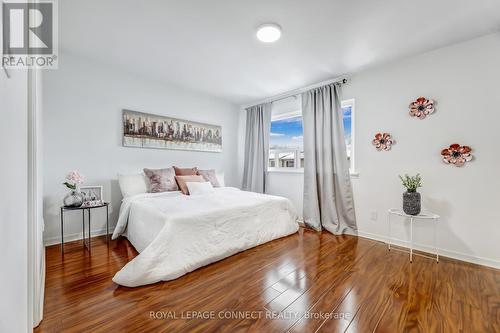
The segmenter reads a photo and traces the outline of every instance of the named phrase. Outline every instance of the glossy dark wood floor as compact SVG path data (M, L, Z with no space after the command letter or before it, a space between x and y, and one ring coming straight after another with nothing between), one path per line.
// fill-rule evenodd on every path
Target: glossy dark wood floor
M197 270L176 280L138 288L119 287L111 281L112 275L137 254L126 239L113 240L108 247L103 238L94 238L91 256L83 249L81 241L67 243L63 261L58 246L48 247L44 320L35 332L306 332L500 332L500 271L444 258L439 264L429 259L417 256L410 265L407 254L397 251L388 252L384 244L369 240L350 236L337 237L325 232L317 233L301 229L298 234L274 241Z

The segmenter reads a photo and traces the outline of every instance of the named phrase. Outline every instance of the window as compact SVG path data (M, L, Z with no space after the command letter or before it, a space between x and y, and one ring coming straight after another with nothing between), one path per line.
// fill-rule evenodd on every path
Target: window
M350 163L350 170L351 174L355 174L355 169L354 138L354 125L355 103L354 99L349 99L351 100L346 100L341 103L343 115L344 134L347 152L347 156Z
M285 113L276 113L273 107L273 114L271 122L270 144L269 167L272 169L277 169L290 170L303 168L304 164L303 143L303 128L301 111L299 110Z
M291 102L273 104L270 139L270 148L268 166L270 171L300 171L304 166L303 133L303 129L302 114L300 108L300 100L296 99ZM350 167L351 173L354 173L354 130L353 126L354 114L354 100L342 101L343 120L348 159L350 162Z

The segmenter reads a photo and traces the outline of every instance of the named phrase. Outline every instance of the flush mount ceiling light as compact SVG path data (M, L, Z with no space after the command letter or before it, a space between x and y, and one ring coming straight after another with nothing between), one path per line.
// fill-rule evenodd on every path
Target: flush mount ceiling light
M282 31L280 26L274 23L268 23L262 25L257 29L257 33L256 34L258 39L262 42L267 43L271 43L275 42L280 39L281 35L281 31Z

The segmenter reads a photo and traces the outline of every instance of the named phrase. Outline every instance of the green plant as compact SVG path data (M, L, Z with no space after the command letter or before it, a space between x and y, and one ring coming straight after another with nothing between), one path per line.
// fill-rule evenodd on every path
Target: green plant
M63 185L64 185L70 189L72 190L76 190L76 186L75 184L71 184L68 182L64 182Z
M407 175L409 174L405 174L404 178L403 176L399 175L400 181L401 179L403 185L407 190L409 192L416 192L417 188L421 187L421 178L420 174L415 175L417 176L411 177Z

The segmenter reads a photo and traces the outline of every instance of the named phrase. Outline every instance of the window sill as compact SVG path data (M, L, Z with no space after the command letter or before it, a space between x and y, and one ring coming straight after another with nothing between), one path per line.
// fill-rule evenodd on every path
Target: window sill
M284 168L269 168L268 171L270 173L286 173L299 174L303 174L303 168L288 168L290 169Z
M288 169L284 168L269 168L268 171L268 173L279 173L298 174L302 174L304 173L304 169L302 168L299 169L293 168ZM350 177L354 179L360 178L359 177L359 173L357 172L350 172Z

